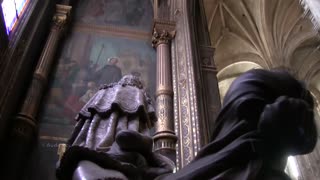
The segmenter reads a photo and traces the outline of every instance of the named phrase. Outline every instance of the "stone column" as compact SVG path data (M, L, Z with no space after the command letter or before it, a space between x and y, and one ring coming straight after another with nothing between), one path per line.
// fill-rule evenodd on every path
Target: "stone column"
M175 35L175 24L171 22L168 22L156 20L155 22L152 40L153 47L155 47L157 52L157 61L156 84L156 111L158 120L155 126L154 145L154 150L166 156L175 161L175 150L177 138L174 131L173 106L173 95L171 61L171 52L170 54L171 41Z
M10 179L17 179L22 174L16 173L22 171L22 166L27 159L30 148L34 139L37 128L37 123L36 116L37 116L41 101L46 85L48 81L48 76L54 62L54 57L57 49L58 43L62 36L63 31L65 27L67 20L71 10L71 6L63 5L56 5L56 12L53 18L53 23L51 27L50 33L48 37L39 60L35 71L33 77L31 84L26 94L25 99L21 108L18 112L16 117L13 120L13 129L11 133L11 138L10 143L8 147L10 151L8 155L10 158L10 163L7 168L9 169L7 173L9 174Z
M199 122L202 133L200 139L201 143L201 147L205 145L209 142L215 126L215 121L219 112L221 107L219 90L217 76L217 72L214 60L213 58L214 54L214 50L211 46L203 45L199 45L199 76L201 85L198 92L200 100L199 105L202 110L201 119Z
M39 60L36 69L34 73L32 82L29 88L24 102L21 109L16 117L16 125L14 128L14 133L29 137L32 135L35 128L37 124L36 116L37 116L44 90L48 81L48 76L52 67L59 40L60 40L72 6L60 5L56 5L56 13L53 18L53 22L50 33ZM31 128L24 127L26 125Z

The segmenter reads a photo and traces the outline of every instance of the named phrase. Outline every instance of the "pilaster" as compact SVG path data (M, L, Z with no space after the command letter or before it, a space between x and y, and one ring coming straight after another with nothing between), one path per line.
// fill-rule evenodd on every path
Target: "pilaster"
M198 67L198 76L201 80L200 83L198 92L200 99L199 103L201 107L202 111L202 118L200 122L202 127L201 126L202 134L202 146L208 143L213 132L215 124L215 121L220 110L221 106L220 96L217 77L217 71L216 66L214 60L214 55L215 49L211 46L210 35L208 30L208 26L206 18L204 4L203 0L199 0L194 4L195 8L195 13L198 15L194 17L193 22L193 28L196 34L195 43L199 48L197 49L198 59L199 64Z
M176 23L176 34L175 38L172 42L171 51L173 80L174 100L174 109L175 131L178 137L177 149L176 156L177 156L176 160L177 168L181 168L191 162L196 155L200 147L200 138L201 132L199 128L199 122L200 116L198 102L198 97L196 91L196 86L198 79L195 79L195 55L192 48L197 48L197 46L193 47L191 39L193 35L190 27L191 9L190 4L194 0L178 0L173 3L174 12L173 17Z
M177 0L172 5L174 12L171 16L176 23L176 34L175 38L172 42L171 50L174 98L174 109L175 131L178 137L177 150L177 168L182 168L193 160L202 146L209 142L209 138L213 127L216 114L220 107L219 93L216 78L216 72L213 58L214 50L210 45L210 39L202 6L202 0Z

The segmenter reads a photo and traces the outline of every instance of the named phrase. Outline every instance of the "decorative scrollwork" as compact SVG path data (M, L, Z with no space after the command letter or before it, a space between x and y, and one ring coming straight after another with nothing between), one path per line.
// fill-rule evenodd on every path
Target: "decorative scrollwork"
M164 29L160 32L155 27L154 29L152 39L152 43L153 47L156 47L160 44L167 44L173 39L175 35L175 31L168 31Z

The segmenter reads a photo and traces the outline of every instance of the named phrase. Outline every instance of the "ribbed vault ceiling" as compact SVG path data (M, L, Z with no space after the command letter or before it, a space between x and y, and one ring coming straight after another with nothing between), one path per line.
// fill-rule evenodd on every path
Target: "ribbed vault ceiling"
M247 61L255 63L266 69L277 67L283 67L288 69L294 73L299 78L305 80L314 89L320 89L320 59L320 39L311 22L306 16L298 0L204 0L206 13L211 39L211 43L216 49L214 58L219 71L236 62Z

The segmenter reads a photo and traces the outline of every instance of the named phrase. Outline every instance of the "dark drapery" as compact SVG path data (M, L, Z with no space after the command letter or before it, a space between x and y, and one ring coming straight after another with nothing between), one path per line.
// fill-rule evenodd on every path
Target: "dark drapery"
M281 164L281 160L290 155L306 154L312 151L316 143L317 134L314 122L313 111L313 100L310 94L301 83L294 78L287 72L279 71L252 70L238 77L232 84L224 99L223 107L217 119L216 126L211 142L200 151L197 156L191 163L174 174L158 178L162 179L202 179L225 180L246 180L257 179L261 180L266 179L281 180L290 179L283 171L284 168Z

